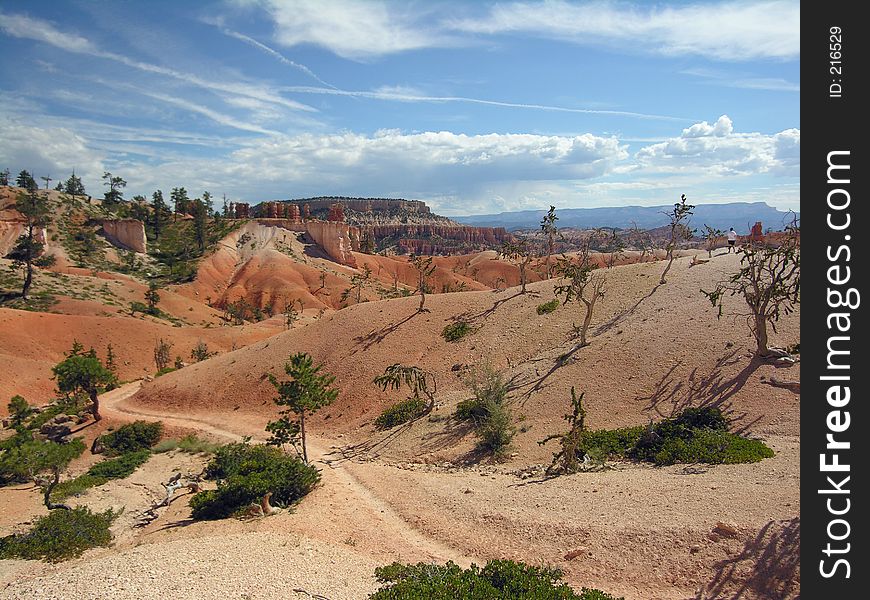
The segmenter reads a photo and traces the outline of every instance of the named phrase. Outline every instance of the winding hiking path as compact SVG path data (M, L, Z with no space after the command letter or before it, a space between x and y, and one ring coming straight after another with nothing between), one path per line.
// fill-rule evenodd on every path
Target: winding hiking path
M334 541L354 540L355 545L361 537L368 540L389 539L394 546L400 540L400 549L395 555L405 560L417 560L443 562L449 560L464 566L470 565L473 559L409 524L389 503L363 484L338 461L328 460L321 440L309 438L307 446L312 463L321 467L321 486L313 493L321 496L302 503L295 511L300 521L310 525L310 534L320 538L324 535ZM103 415L127 420L131 417L149 420L160 420L167 425L204 432L232 441L241 441L247 434L255 441L264 441L260 436L262 431L231 431L205 419L146 410L123 404L140 389L142 381L134 381L102 395L100 399ZM245 423L237 419L236 424L243 428Z

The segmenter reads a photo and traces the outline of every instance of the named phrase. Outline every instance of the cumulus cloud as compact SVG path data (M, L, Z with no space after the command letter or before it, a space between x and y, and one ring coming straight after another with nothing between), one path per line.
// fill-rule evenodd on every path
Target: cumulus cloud
M614 46L629 42L632 49L671 55L699 55L721 60L744 60L758 58L796 59L800 52L800 4L787 0L776 0L764 2L729 2L682 4L676 6L594 2L576 3L553 0L542 2L519 2L494 5L484 17L457 19L450 24L455 30L490 35L518 32L560 39L574 43L589 45L603 43Z
M712 125L705 121L684 129L681 136L642 148L636 155L637 163L640 168L647 171L670 173L704 170L709 174L722 175L746 175L766 173L789 176L799 175L800 155L800 130L791 129L772 135L757 133L735 133L730 117L723 115Z
M39 127L27 125L8 118L0 120L0 138L3 142L0 146L0 163L16 173L25 168L37 177L51 175L55 180L66 179L73 170L86 181L98 181L102 174L105 157L91 146L83 137L68 128L60 127Z

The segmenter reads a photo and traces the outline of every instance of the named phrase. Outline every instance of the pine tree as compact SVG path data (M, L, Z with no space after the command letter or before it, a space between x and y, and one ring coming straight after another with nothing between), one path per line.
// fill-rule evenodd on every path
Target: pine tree
M114 176L109 172L104 172L102 178L105 182L104 185L109 187L109 191L105 192L103 206L107 208L111 208L118 205L123 199L123 193L120 189L126 187L127 183L125 180L120 177Z
M81 179L75 175L74 170L70 177L66 181L64 185L64 192L74 197L78 196L85 196L86 192Z
M27 300L33 277L34 262L44 249L44 244L36 238L35 233L38 229L45 227L49 223L50 209L47 198L34 191L18 194L15 207L25 218L25 233L20 237L9 255L17 266L23 266L25 270L25 277L22 288L22 298Z
M268 423L266 430L274 435L270 442L276 444L291 443L295 446L293 432L298 432L301 445L301 454L304 462L308 463L306 440L305 417L334 401L338 394L338 390L331 388L336 376L320 373L323 365L314 366L312 357L304 353L298 353L291 356L290 361L284 365L286 374L290 376L290 380L280 381L272 374L267 375L279 396L274 400L277 405L288 407L279 412L279 419ZM291 415L295 415L295 423L292 419Z
M159 189L152 194L152 228L154 232L155 240L159 240L160 235L167 220L167 216L168 208L163 198L162 191Z

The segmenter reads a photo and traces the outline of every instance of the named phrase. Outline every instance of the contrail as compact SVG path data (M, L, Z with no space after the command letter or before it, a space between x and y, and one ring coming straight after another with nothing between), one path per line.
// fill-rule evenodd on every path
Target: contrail
M244 34L235 31L220 27L220 31L224 34L249 44L267 53L286 65L297 69L303 72L320 83L332 89L337 89L336 87L324 81L314 73L306 66L296 62L287 58L277 51L270 47Z
M456 102L515 108L574 113L622 116L646 119L661 120L681 122L692 122L698 120L693 118L651 114L627 111L576 108L537 104L518 103L456 96L428 96L390 92L341 90L331 85L329 89L307 86L287 86L279 89L290 92L316 94L335 95L353 97L410 102Z

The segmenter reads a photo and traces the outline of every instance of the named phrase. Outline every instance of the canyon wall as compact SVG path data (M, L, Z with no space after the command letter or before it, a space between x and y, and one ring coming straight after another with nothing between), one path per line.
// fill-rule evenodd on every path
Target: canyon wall
M147 244L144 225L143 222L135 219L119 219L115 220L107 220L103 221L102 226L103 231L109 241L118 246L140 253L145 253L147 250Z

